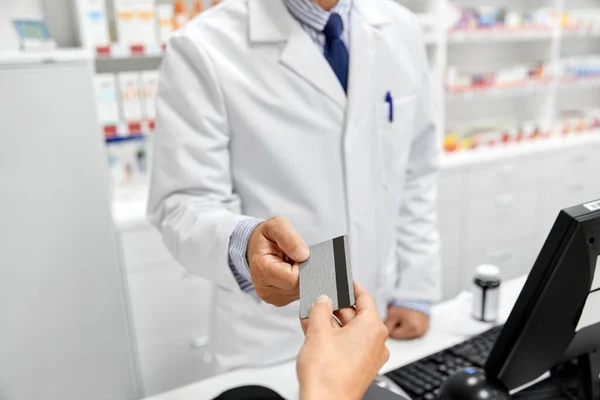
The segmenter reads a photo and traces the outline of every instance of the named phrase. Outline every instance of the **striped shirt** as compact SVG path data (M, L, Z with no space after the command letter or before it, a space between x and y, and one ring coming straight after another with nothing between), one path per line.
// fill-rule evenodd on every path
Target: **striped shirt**
M331 13L336 13L340 15L343 23L342 40L350 52L350 16L352 5L352 0L339 0L331 11L326 11L310 0L285 0L286 5L292 16L296 19L318 47L324 51L326 40L323 31L330 17Z

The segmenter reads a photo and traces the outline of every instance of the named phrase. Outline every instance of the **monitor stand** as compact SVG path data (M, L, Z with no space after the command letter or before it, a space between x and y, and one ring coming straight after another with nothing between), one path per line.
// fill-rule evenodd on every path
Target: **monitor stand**
M580 389L585 399L600 399L600 350L595 350L578 358L578 362L580 383Z
M586 354L579 357L575 360L568 362L556 367L551 370L552 379L563 388L571 387L572 388L577 388L577 398L584 400L600 400L600 349Z

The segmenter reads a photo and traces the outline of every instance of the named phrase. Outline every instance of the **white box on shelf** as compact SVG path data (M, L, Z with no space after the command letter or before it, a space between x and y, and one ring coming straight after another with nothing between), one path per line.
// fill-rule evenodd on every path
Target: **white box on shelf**
M142 96L144 116L145 120L153 122L156 118L155 101L158 87L158 83L159 75L158 71L144 71L141 73L142 91Z
M139 123L142 119L141 95L140 78L140 74L135 72L118 73L118 79L123 119L129 123Z
M108 22L104 0L75 0L75 4L77 16L77 21L80 39L82 47L90 48L98 46L104 46L110 44L110 39L108 27Z
M156 5L154 0L137 0L136 11L136 44L147 44L156 43Z
M114 74L97 74L94 78L94 83L96 98L96 107L99 121L102 126L118 124L120 119L118 96L116 78Z
M167 43L171 36L173 32L174 24L174 10L172 4L158 4L157 7L158 33L158 39L159 43Z
M117 40L119 43L131 45L132 44L136 44L136 9L135 0L113 0L115 18L116 20Z

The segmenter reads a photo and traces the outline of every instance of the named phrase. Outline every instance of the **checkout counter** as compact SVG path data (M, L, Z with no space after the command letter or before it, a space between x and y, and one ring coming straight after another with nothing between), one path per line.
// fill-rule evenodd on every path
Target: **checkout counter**
M384 373L411 363L428 355L459 343L492 327L493 324L478 322L471 317L472 295L467 292L463 292L453 299L435 305L432 309L432 323L430 331L424 338L412 341L404 341L388 340L388 346L391 356L380 372ZM283 364L263 368L243 369L231 372L211 378L152 397L147 400L208 400L231 388L249 385L258 385L271 388L285 398L290 400L299 398L299 391L294 360ZM520 277L503 283L500 292L500 312L497 324L505 323L518 297L527 277Z

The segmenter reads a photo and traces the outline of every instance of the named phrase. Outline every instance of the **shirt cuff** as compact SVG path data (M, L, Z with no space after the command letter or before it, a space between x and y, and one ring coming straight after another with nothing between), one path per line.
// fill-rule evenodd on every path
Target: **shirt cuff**
M396 307L400 307L409 309L423 313L430 317L431 313L431 302L423 300L406 300L392 299L389 305Z
M239 222L234 229L230 237L229 248L229 266L240 288L243 292L250 293L254 291L254 287L250 276L250 272L246 256L248 241L253 231L263 220L251 218Z

